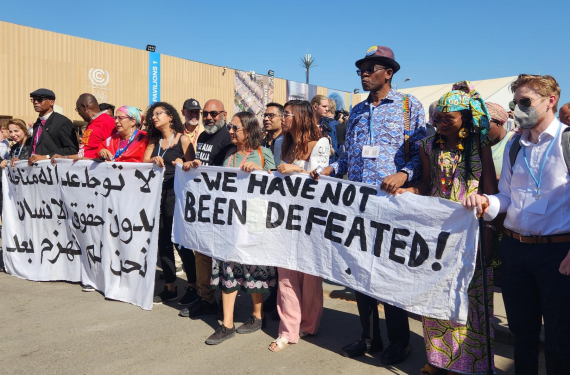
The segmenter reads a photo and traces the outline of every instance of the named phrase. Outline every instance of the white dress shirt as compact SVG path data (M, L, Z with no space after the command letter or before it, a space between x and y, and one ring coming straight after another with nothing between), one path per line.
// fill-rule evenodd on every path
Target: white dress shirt
M540 199L536 199L537 186L523 158L523 148L526 148L526 157L533 174L538 180L543 157L549 145L553 140L561 123L555 118L545 131L541 133L537 144L528 141L530 130L525 130L520 140L522 146L511 171L509 152L513 141L507 145L503 159L502 173L499 182L499 194L489 197L489 211L485 216L485 220L492 220L500 213L507 212L504 227L522 235L549 235L570 233L570 179L567 167L563 158L563 151L561 143L562 133L567 126L562 124L559 135L554 142L544 166L540 191Z

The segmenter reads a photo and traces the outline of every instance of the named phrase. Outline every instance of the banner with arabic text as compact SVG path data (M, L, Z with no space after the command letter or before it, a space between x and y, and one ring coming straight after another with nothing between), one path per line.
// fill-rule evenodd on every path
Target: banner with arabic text
M3 212L2 245L4 262L8 273L21 278L36 281L72 281L90 285L99 290L108 298L131 303L148 310L152 308L159 222L158 218L163 174L162 169L152 164L79 161L60 160L55 167L47 160L28 167L27 161L16 162L15 168L8 167L3 170Z

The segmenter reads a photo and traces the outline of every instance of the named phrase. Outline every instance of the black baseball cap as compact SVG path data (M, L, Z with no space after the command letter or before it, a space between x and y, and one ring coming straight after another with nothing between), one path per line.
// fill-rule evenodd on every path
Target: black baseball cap
M54 92L48 89L42 88L40 88L30 93L30 97L37 97L44 98L52 100L54 100L56 99L55 94Z
M194 99L189 99L184 102L183 108L189 110L201 110L201 107L198 101Z

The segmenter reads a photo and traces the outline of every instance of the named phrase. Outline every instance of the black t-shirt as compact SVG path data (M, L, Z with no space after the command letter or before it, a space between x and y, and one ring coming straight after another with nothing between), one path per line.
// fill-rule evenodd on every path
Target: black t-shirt
M209 134L203 131L198 138L197 144L196 159L199 159L203 165L218 166L222 166L226 154L233 145L227 128L224 126L219 131L214 134Z

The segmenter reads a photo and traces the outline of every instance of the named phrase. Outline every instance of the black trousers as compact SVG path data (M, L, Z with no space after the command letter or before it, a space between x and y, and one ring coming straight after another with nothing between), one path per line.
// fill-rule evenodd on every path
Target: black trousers
M363 329L362 338L376 342L382 342L379 325L378 301L375 299L359 292L355 291L357 303L361 324ZM400 308L388 304L384 304L387 330L388 337L391 344L397 342L403 345L407 345L410 339L410 332L407 312Z
M554 244L524 244L504 234L501 244L500 253L502 264L502 289L509 328L515 337L515 371L517 375L538 374L539 338L543 318L545 330L545 351L546 369L548 374L570 374L570 276L562 275L559 271L560 264L570 250L570 242Z
M171 235L173 224L173 219L175 199L174 189L165 189L162 191L161 204L161 209L158 239L158 251L164 275L164 279L166 283L172 283L176 281L176 275L174 249L174 245L171 239ZM196 283L196 274L195 257L192 250L176 245L177 249L182 261L184 270L187 276L188 283Z

